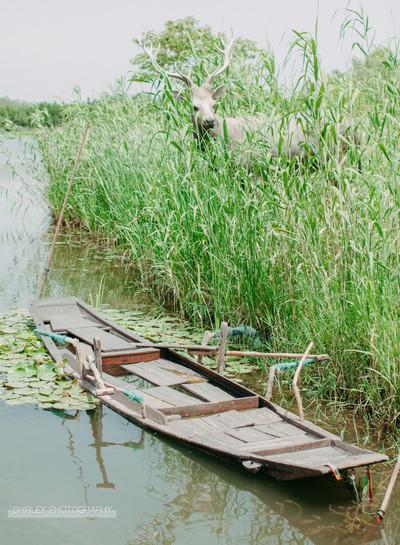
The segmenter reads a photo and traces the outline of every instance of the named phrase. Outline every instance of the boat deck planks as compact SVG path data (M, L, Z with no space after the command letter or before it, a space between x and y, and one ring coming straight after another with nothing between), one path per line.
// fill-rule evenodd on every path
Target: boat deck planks
M153 361L144 363L137 363L125 365L121 365L121 367L130 373L140 377L158 386L174 386L182 384L189 380L186 375L179 375L170 371L161 368L154 365L154 361L158 361L153 359Z
M147 394L147 390L140 390L143 397L145 404L154 408L159 409L165 408L174 406L173 404ZM103 372L103 379L109 383L117 387L129 392L136 393L139 389L126 382L118 379L108 374Z
M257 462L266 473L284 480L324 475L331 472L329 464L343 470L385 461L388 457L343 442L335 435L308 421L301 422L297 416L284 410L244 387L189 358L164 347L147 347L145 339L100 316L95 309L73 298L40 301L32 306L32 315L37 327L51 331L65 333L92 346L94 337L100 338L102 347L103 381L119 389L103 395L97 392L94 383L82 379L75 355L68 345L58 346L54 340L44 337L43 341L55 361L64 363L69 371L81 381L82 386L99 397L104 403L134 422L170 437L240 463ZM143 389L118 377L123 375L138 377L152 385ZM141 393L144 405L128 397L121 392Z
M225 429L230 428L237 428L245 426L251 425L253 419L247 415L247 411L238 412L237 410L232 410L219 414L212 415L202 419L214 427L215 427L224 431Z
M209 383L204 381L200 383L193 383L181 385L184 389L194 394L201 399L205 401L222 401L231 399L235 399L232 395Z
M191 397L187 395L173 389L167 386L159 386L146 389L145 392L148 395L154 397L158 399L166 402L174 406L186 406L194 403L195 402L201 403L201 400L195 400Z
M136 349L134 343L128 342L120 337L107 332L103 328L91 327L68 327L67 331L70 335L90 344L93 342L93 338L96 337L100 338L102 349L103 351L114 350L121 350Z

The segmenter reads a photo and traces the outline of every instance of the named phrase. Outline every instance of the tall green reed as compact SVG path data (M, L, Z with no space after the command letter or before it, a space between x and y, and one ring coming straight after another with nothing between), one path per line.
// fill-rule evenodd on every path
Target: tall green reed
M40 147L51 177L48 197L56 212L60 209L81 126L90 117L91 134L65 218L94 232L99 231L129 251L144 284L150 284L161 301L204 327L226 318L231 324L250 323L263 333L271 349L300 350L311 338L320 352L327 352L333 357L313 391L317 397L348 400L378 421L382 418L393 425L399 415L400 399L399 366L399 232L399 121L397 116L400 84L395 51L382 48L374 52L373 74L367 61L345 74L323 75L319 62L316 39L298 32L292 49L301 51L304 61L302 74L291 92L278 86L272 55L262 51L254 63L231 67L232 89L221 105L221 111L231 113L262 112L277 120L282 139L287 137L287 116L294 115L309 135L318 134L307 149L302 162L283 156L271 159L260 140L251 141L254 162L243 161L222 142L214 142L202 151L192 137L190 100L175 101L168 83L153 86L154 97L107 96L89 111L79 104L69 111L70 118L61 131L43 132Z

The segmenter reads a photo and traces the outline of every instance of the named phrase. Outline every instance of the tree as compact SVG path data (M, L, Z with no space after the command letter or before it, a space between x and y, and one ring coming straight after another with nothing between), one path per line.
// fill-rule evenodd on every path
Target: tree
M149 31L144 34L141 39L133 39L134 43L140 45L141 41L155 49L159 48L157 59L159 65L167 70L174 70L175 65L179 65L179 70L183 72L191 72L194 80L203 81L207 71L210 71L221 62L221 55L218 49L222 46L220 41L227 38L221 33L214 34L209 26L202 26L193 16L185 18L166 22L165 27L161 32ZM132 78L133 81L151 82L158 76L145 52L140 52L131 61L135 68ZM234 46L233 63L238 64L245 62L254 57L258 51L256 44L251 40L236 38Z

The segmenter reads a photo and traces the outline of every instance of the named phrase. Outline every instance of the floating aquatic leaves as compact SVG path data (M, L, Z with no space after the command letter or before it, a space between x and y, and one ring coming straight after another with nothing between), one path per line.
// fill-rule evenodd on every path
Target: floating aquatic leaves
M54 364L40 340L32 331L33 323L27 311L15 311L5 314L0 314L0 399L12 405L31 403L46 409L75 410L88 410L94 408L98 400L82 390L78 384L65 376L64 372ZM183 322L178 317L161 315L144 306L129 310L118 310L104 307L100 310L108 318L154 342L187 343L201 343L202 332ZM257 367L242 360L226 359L225 374L240 382L239 375L252 373ZM203 357L203 364L215 369L215 359Z
M82 390L78 384L66 377L62 369L55 365L46 351L41 341L32 331L33 324L27 311L15 311L10 313L0 315L0 398L11 405L17 405L30 403L46 409L75 410L86 410L93 409L98 400Z

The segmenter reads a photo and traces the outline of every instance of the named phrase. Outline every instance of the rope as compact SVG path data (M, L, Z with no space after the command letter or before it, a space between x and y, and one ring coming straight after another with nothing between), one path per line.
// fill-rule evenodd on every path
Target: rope
M139 404L143 404L143 395L138 392L134 392L123 390L122 393L128 397L131 401L135 401L139 403Z
M248 337L252 339L253 347L258 347L262 345L262 341L260 336L257 330L250 326L242 324L242 325L234 327L228 327L228 338L237 338ZM221 335L221 329L219 329L214 332L214 337L218 339Z
M62 345L67 344L74 344L76 340L72 338L65 335L57 334L53 332L48 331L39 329L40 328L34 328L33 331L36 335L41 336L45 336L51 338L51 339L56 341Z

